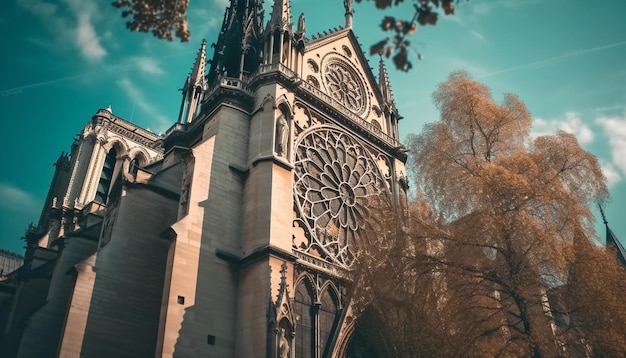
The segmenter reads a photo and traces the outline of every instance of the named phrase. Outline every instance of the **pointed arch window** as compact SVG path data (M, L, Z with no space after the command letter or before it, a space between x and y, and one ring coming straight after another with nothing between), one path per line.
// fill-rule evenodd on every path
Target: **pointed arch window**
M337 301L331 290L327 288L321 296L321 303L318 315L319 325L319 345L321 356L325 357L330 355L328 345L328 341L331 339L333 330L336 324L338 308Z
M313 336L314 332L313 328L314 316L314 308L312 291L304 281L297 286L295 298L295 313L297 318L295 342L296 349L295 352L295 358L311 358L315 357L314 352L314 341Z
M338 322L339 312L339 301L334 291L328 287L322 292L320 302L315 302L312 289L309 284L304 281L298 285L296 290L294 306L296 317L295 358L318 358L330 356L331 347L330 343Z
M117 158L117 152L115 148L111 148L107 155L105 159L97 189L96 195L94 200L103 204L106 204L114 171Z

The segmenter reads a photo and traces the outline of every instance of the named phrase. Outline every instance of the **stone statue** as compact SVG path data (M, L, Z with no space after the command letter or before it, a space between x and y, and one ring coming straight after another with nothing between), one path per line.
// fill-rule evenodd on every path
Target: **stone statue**
M289 356L290 348L288 339L285 336L285 330L286 329L282 328L280 330L280 334L278 346L278 357L281 358L288 358Z
M276 125L276 151L279 156L286 156L287 154L289 135L289 127L284 115L278 117Z
M306 31L305 17L304 13L301 13L298 19L297 29L297 33L302 34L304 34Z

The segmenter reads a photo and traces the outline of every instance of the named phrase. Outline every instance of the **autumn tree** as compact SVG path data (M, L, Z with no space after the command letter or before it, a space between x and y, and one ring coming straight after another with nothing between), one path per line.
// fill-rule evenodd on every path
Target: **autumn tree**
M557 305L553 308L554 314L557 319L559 340L566 350L574 352L588 352L591 357L614 357L623 356L626 351L626 305L624 301L626 290L626 271L624 267L616 258L614 252L597 246L581 237L574 243L572 261L569 264L569 274L567 284L555 289Z
M447 82L440 85L434 96L435 103L441 112L440 120L425 127L424 131L410 140L409 145L414 154L413 161L418 186L441 220L449 229L453 238L447 244L448 257L441 263L470 276L494 290L495 294L486 293L484 300L492 299L491 306L504 315L500 327L485 327L485 332L493 332L496 328L510 336L502 350L534 357L544 357L554 350L554 340L546 332L546 290L567 281L567 263L571 261L572 245L577 234L594 239L593 218L589 205L608 198L606 182L596 158L581 147L573 135L560 131L556 134L530 139L531 117L523 103L515 95L505 94L502 104L495 103L488 88L470 79L464 72L452 73Z
M376 229L377 235L370 236L373 241L361 243L361 249L355 262L353 305L359 319L357 331L370 343L366 350L371 352L369 356L384 357L444 357L461 356L463 339L453 328L458 324L457 320L461 313L462 305L444 305L442 292L445 284L440 272L435 272L436 267L430 257L441 239L447 237L447 233L439 229L425 202L412 204L407 214L402 209L389 207L377 209L386 219L378 222Z
M456 72L434 92L434 101L441 113L440 120L425 126L421 134L409 137L408 146L412 155L409 159L421 202L430 209L413 211L406 220L420 225L395 225L404 229L393 232L385 228L379 236L391 241L385 249L364 249L368 269L363 269L364 295L382 316L387 309L397 329L386 332L397 341L404 324L425 334L418 336L414 331L404 338L409 342L412 335L428 342L454 342L454 352L435 352L428 355L444 357L457 356L476 357L493 356L546 357L561 354L565 342L580 342L581 337L573 335L574 329L560 335L555 331L550 298L556 296L563 302L583 298L569 293L576 292L578 284L594 292L602 292L606 301L614 302L617 278L611 282L611 288L595 285L580 274L591 264L575 254L575 243L582 240L590 244L596 237L589 205L607 200L606 181L595 157L581 148L574 135L560 131L556 134L530 139L531 117L524 104L514 95L506 94L501 104L493 101L489 88L472 80L464 72ZM600 314L604 303L590 299L584 309L591 315ZM401 314L384 304L385 293L404 311L425 315ZM579 324L593 321L580 315ZM419 340L408 347L416 350ZM590 341L593 330L588 327Z

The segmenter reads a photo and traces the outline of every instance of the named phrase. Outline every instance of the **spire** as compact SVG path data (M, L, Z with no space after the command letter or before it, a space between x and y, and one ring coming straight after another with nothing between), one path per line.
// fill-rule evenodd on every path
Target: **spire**
M390 107L395 107L395 105L388 75L384 61L382 55L380 56L379 73L379 86L383 99L384 103Z
M190 79L194 87L201 86L199 87L204 87L205 78L206 56L206 39L203 39L195 61L194 65L190 74Z
M291 10L290 0L275 0L272 9L272 13L271 18L268 24L268 28L272 30L278 27L283 30L292 31L292 22L290 10Z
M263 23L263 9L262 0L230 0L230 5L225 12L222 26L216 43L210 46L215 48L210 70L207 75L208 85L213 86L220 76L242 78L244 74L254 72L260 63L262 46L260 40Z
M203 39L194 64L190 73L188 76L182 89L183 98L180 109L178 123L186 123L191 122L199 107L198 105L201 99L203 92L207 89L207 85L205 77L206 57L206 40Z
M350 29L352 28L352 19L354 12L353 6L352 5L353 1L351 0L344 0L345 16L345 28Z
M606 247L609 247L614 250L617 258L622 264L622 265L626 266L626 250L609 227L608 222L605 215L601 205L599 205L600 212L604 223L606 228Z

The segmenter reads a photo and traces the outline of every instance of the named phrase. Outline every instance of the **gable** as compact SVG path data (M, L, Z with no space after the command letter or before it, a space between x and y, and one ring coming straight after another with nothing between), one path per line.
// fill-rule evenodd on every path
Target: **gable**
M376 128L388 134L390 129L381 110L383 107L382 98L378 84L369 63L355 37L351 29L343 29L313 40L308 43L304 51L302 70L302 78L309 83L331 98L335 103L343 106Z

